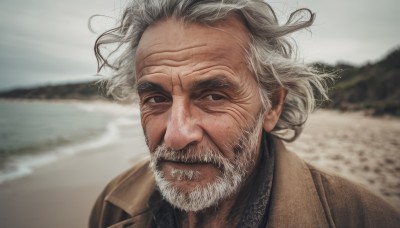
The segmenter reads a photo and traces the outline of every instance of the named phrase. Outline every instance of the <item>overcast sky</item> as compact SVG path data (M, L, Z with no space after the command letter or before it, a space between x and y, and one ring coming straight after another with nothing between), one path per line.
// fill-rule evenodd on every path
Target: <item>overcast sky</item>
M12 88L80 81L95 79L96 63L93 53L93 44L98 34L93 34L88 30L87 23L90 16L96 14L101 14L116 17L121 13L121 5L125 4L126 0L0 0L0 7L1 16L0 25L0 90ZM383 0L379 1L367 0L338 0L334 1L322 0L291 0L281 1L275 0L270 2L282 19L297 8L307 7L317 13L317 19L310 32L306 31L299 32L295 35L301 55L306 62L321 61L331 63L342 61L360 65L369 61L373 62L383 57L392 49L400 46L400 29L398 29L400 0ZM105 18L98 18L94 21L94 27L99 33L112 24L113 20Z

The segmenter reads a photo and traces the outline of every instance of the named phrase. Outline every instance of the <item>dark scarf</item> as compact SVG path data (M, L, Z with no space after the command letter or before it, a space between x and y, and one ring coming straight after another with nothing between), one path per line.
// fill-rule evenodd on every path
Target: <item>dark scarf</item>
M260 160L252 175L248 179L245 184L245 187L239 192L238 199L234 206L231 214L234 216L235 211L243 211L237 226L239 228L251 228L266 227L268 219L269 204L273 178L275 158L275 147L271 135L265 132L264 131L260 149ZM181 227L178 218L178 210L164 200L159 192L155 190L149 201L149 207L153 215L153 218L157 227L167 228L171 227ZM244 210L236 210L241 207Z

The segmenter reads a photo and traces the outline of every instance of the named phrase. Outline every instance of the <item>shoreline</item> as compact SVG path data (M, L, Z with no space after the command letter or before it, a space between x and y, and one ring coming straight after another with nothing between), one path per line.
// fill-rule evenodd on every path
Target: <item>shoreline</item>
M47 146L33 145L32 149L24 148L23 147L16 151L3 158L3 164L0 170L0 184L6 182L14 180L34 173L37 168L56 162L70 156L95 148L99 148L117 140L121 131L120 127L125 124L130 125L137 125L134 120L138 118L139 111L135 105L122 105L114 103L101 101L95 102L85 102L70 100L55 101L49 102L41 100L15 100L10 102L24 103L22 102L32 103L67 104L76 106L85 112L98 112L107 113L110 117L109 122L104 127L104 131L98 133L85 139L76 138L72 141ZM37 146L37 150L33 148Z
M112 116L111 121L119 132L106 142L98 137L94 139L98 143L83 142L90 145L82 147L79 151L74 149L75 144L61 159L56 159L49 163L34 167L31 174L1 183L0 188L0 215L1 227L30 227L34 228L51 227L87 227L90 210L95 200L107 183L116 176L133 165L147 155L147 148L140 125L138 109L133 106L123 106L110 103L72 102L72 104L80 106L90 112L107 112Z
M1 101L12 102L27 102L25 103L34 102L53 103L86 103L93 104L91 103L106 104L112 104L125 105L122 103L117 103L119 102L103 99L86 99L88 100L80 99L36 99L18 98L0 98L0 103Z
M132 153L132 142L126 140L104 146L100 149L91 149L57 161L47 165L37 168L33 174L24 177L0 184L0 219L2 226L7 227L64 227L87 227L87 223L92 205L99 194L106 184L114 177L145 157L145 153ZM138 144L138 140L133 143ZM137 144L135 148L140 148ZM116 164L111 167L110 164ZM117 146L118 150L114 150ZM144 147L140 150L144 151Z

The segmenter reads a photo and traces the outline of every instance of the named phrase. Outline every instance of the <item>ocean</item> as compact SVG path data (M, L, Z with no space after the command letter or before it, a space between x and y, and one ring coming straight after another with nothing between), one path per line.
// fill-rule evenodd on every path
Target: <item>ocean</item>
M90 149L103 146L113 142L123 135L129 138L129 125L138 124L138 119L139 111L135 108L120 107L116 105L96 103L68 102L16 101L10 101L2 100L0 103L0 183L30 174L35 168L55 161L64 157ZM122 130L126 133L121 134Z

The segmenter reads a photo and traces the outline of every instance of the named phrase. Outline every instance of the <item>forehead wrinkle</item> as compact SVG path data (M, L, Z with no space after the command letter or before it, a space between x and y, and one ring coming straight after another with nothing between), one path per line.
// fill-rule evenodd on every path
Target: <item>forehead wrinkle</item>
M244 73L237 70L239 66L247 63L245 56L248 42L249 38L246 33L247 29L242 22L237 18L233 16L233 20L228 20L211 25L201 24L191 24L182 30L184 37L173 38L167 29L166 39L158 35L162 32L149 31L148 36L142 36L143 39L139 45L137 59L138 67L136 68L140 73L138 77L151 73L159 73L171 77L174 73L178 73L174 76L183 77L178 79L170 78L171 84L174 82L180 84L185 81L184 76L195 74L200 74L202 70L222 63L232 71L233 75ZM201 40L195 35L192 40L182 39L188 34L188 38L195 34L200 35L198 28L207 27L206 33L210 35L205 37L205 40ZM178 24L173 24L179 32L183 28ZM224 34L218 39L211 39L219 36L214 34ZM208 36L213 42L209 43ZM226 42L230 42L230 45L226 46ZM185 41L182 43L177 40ZM229 54L235 52L237 54ZM181 64L183 68L174 68L181 67ZM186 45L186 47L181 46Z
M165 50L158 50L155 52L151 49L153 48L146 49L151 51L150 52L150 53L144 57L142 61L145 61L152 57L154 57L154 55L163 55L174 54L178 54L181 52L187 52L192 51L192 49L198 48L202 47L207 46L207 43L203 43L201 44L191 45L184 47L176 48L174 49L169 47L164 49ZM161 42L157 44L152 46L153 47L155 47L163 44ZM140 56L141 53L137 55ZM140 53L140 50L139 51Z
M161 42L143 51L140 48L136 57L136 64L139 69L150 66L154 66L156 65L151 63L154 61L161 60L173 64L170 66L174 66L173 62L177 63L188 60L187 56L193 55L194 49L202 48L207 46L207 43L185 46L187 47L172 48L169 46L162 49L158 49L154 47L158 46L163 45Z
M235 70L239 65L246 62L242 60L226 58L224 54L229 51L228 49L219 47L214 50L215 55L210 55L205 51L200 51L195 53L191 55L191 58L184 58L180 61L175 59L167 58L163 58L155 63L148 61L145 65L140 67L137 74L139 78L145 75L160 74L170 74L174 72L173 67L184 67L186 70L179 73L182 77L186 76L202 74L207 73L214 70L222 70L228 72L229 74L236 75Z

